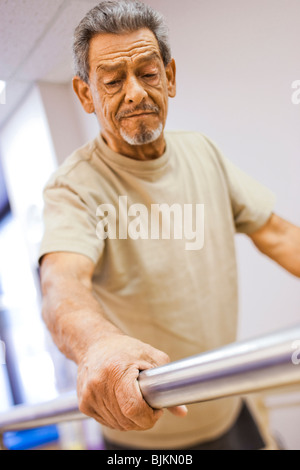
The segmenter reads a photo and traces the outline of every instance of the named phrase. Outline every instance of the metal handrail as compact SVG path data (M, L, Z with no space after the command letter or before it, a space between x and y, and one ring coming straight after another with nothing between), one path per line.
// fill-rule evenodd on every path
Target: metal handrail
M258 337L254 339L234 343L212 351L178 361L156 368L147 370L140 373L139 382L145 400L154 408L160 408L205 401L236 395L244 395L250 393L289 385L300 384L300 326L298 325L293 328Z
M205 353L141 372L138 381L145 400L154 408L161 408L184 404L213 400L222 397L246 394L263 390L295 384L300 384L300 365L298 359L300 355L299 345L300 339L300 325L290 329L248 340L235 343ZM61 422L89 418L79 411L76 392L71 392L48 402L34 405L18 405L4 413L0 413L0 435L8 431L22 430Z
M32 405L17 405L5 412L0 414L0 434L5 432L23 430L55 424L70 421L82 419L87 419L88 417L80 412L78 408L78 401L76 391L71 391L73 392L66 393L52 400L45 402Z

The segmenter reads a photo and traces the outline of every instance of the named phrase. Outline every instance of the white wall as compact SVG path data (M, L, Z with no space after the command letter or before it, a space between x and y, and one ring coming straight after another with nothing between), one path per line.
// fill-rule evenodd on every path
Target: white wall
M79 122L74 116L73 96L71 94L72 90L70 84L52 84L44 82L39 82L37 85L44 110L47 120L57 163L60 164L66 157L68 155L81 145L85 138Z
M46 115L58 164L62 163L66 157L70 154L77 148L84 144L89 140L93 139L99 131L99 127L96 116L93 114L89 115L84 112L78 99L73 90L71 80L70 83L62 84L56 84L44 82L39 82L37 86L39 90L43 105Z
M73 105L74 114L74 118L77 120L81 130L82 146L86 142L95 138L95 137L100 131L99 125L96 117L94 113L90 114L85 113L76 95L72 88L70 83L69 91L69 95Z
M43 204L42 195L43 188L52 171L57 167L52 138L49 130L46 116L37 87L33 87L12 117L1 130L0 140L3 168L9 197L13 213L20 224L33 261L38 247L41 225L41 212Z

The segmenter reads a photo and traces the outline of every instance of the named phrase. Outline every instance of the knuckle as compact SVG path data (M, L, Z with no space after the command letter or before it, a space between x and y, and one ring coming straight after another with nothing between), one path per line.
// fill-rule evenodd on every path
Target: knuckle
M110 384L115 384L113 383L119 382L122 377L124 373L124 371L118 362L116 362L111 364L106 367L106 371L105 376L106 374L106 380L108 380Z
M149 416L148 419L144 420L143 423L141 423L140 429L144 431L153 428L156 423L158 418L156 418L153 416Z
M170 362L170 358L167 353L161 352L158 358L160 363L162 364L166 364Z
M81 395L78 399L78 407L81 413L88 415L91 415L91 410L87 400L82 396Z
M82 390L82 397L86 400L91 400L91 399L93 396L94 391L97 387L98 382L95 377L88 380L90 381L88 381L86 382Z
M150 429L154 426L160 416L154 414L152 409L148 409L136 399L135 398L131 398L122 406L121 410L124 417L127 418L125 425L126 430L145 430Z
M87 389L87 384L83 384L85 385L81 385L80 389L79 387L77 392L78 398L78 403L79 407L84 406L84 404L87 400L89 395L89 393Z
M99 386L99 380L95 377L93 377L81 385L77 392L78 398L78 405L81 412L86 413L87 410L90 410L93 405L95 401L95 397L99 394L99 391L101 394L101 389Z

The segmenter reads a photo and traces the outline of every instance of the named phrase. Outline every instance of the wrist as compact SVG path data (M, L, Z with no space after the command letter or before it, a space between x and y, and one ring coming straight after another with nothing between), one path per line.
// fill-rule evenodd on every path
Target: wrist
M118 338L126 336L120 329L119 329L109 322L105 326L103 325L97 327L93 329L90 333L85 335L85 339L81 337L81 341L78 345L78 347L74 348L75 361L78 366L81 362L85 362L87 357L91 357L95 352L102 348L106 349L108 344L110 344L114 341L118 342Z

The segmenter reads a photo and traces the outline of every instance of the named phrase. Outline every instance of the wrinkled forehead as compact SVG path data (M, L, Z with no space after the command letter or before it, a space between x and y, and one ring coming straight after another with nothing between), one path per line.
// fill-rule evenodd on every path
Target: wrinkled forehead
M162 62L159 46L156 37L147 27L133 32L120 34L114 34L102 33L95 36L91 39L89 53L89 62L91 71L103 68L117 67L119 63L137 63L146 60L154 60Z

